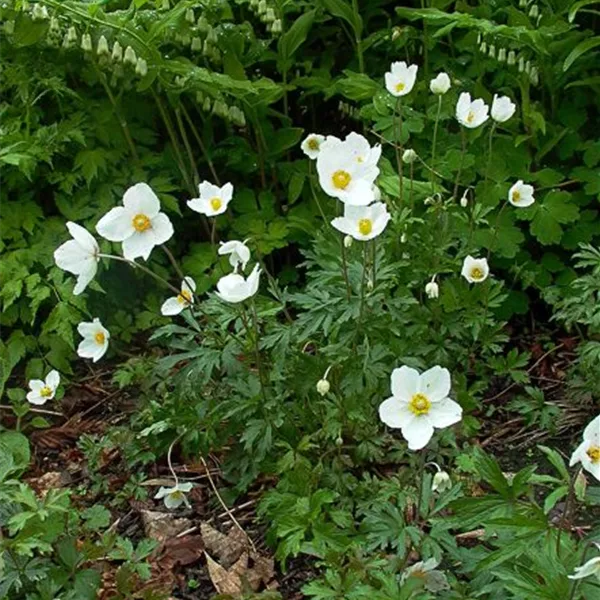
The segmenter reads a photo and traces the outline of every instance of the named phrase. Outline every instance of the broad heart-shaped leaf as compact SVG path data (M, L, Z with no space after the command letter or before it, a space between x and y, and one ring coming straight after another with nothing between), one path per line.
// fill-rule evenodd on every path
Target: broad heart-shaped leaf
M546 245L559 243L562 237L563 231L562 225L577 220L579 213L579 209L576 205L569 202L571 195L567 191L556 190L548 193L542 202L535 207L533 216L530 227L530 231L538 240L541 244Z

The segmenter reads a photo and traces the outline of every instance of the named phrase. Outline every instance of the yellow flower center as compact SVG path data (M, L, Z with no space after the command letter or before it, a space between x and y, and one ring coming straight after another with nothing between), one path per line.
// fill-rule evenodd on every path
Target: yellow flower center
M332 179L333 184L335 188L343 190L348 186L352 179L351 175L347 172L343 170L338 170L333 174Z
M149 218L144 214L139 213L135 215L132 221L132 224L135 230L139 232L142 232L146 230L151 227L151 222Z
M475 117L473 111L469 111L468 115L467 116L466 120L469 124L473 122Z
M514 190L512 194L512 198L513 202L518 203L521 199L521 195L519 191L518 190Z
M210 199L210 204L213 210L216 211L220 209L222 205L222 200L218 197L212 197L214 198Z
M406 86L405 85L403 82L400 82L396 84L395 88L396 92L400 93L401 92L404 90Z
M365 218L358 220L358 229L361 235L365 236L370 234L372 231L372 221L369 219Z
M104 344L105 340L105 334L102 332L97 332L94 337L95 342L99 345L100 345Z
M319 143L317 139L315 138L310 138L307 144L309 149L315 151L319 150Z
M358 156L356 159L359 164L362 164L364 162L364 158L362 156Z
M480 280L484 278L484 273L482 269L478 267L473 267L471 270L470 274L472 279L476 280Z
M179 490L176 490L172 492L168 495L174 500L182 500L185 498L184 493Z
M40 392L40 396L44 398L48 398L52 395L53 391L49 386L45 386L41 388Z
M409 404L409 408L413 414L418 416L428 414L430 409L431 403L427 397L423 394L417 392L412 398Z
M591 446L586 452L588 456L594 464L600 463L600 447L598 446Z
M177 297L177 301L181 304L188 304L192 302L192 295L189 290L183 289L179 295Z

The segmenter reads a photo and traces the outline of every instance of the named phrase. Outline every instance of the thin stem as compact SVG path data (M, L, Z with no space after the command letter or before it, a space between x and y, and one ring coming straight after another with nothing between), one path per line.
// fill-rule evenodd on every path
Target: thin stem
M171 457L174 446L179 440L181 436L178 436L170 445L168 450L167 457L167 461L169 469L175 481L175 487L177 487L179 482L177 475L174 469L173 469Z
M417 495L416 516L418 522L420 519L421 507L423 492L423 485L425 469L426 450L421 451L418 473L418 486L417 490L418 496Z
M260 355L258 321L254 301L253 299L251 302L251 306L253 317L253 330L252 330L243 304L240 304L242 319L248 335L255 351L255 359L258 372L262 396L264 401L267 401L266 389L263 377L262 363Z
M466 149L466 136L465 132L464 127L461 126L461 152L459 166L456 176L453 193L453 198L456 198L458 190L460 178L462 173L463 166Z
M323 210L320 202L317 195L313 181L312 164L312 160L309 163L309 182L311 190L312 195L318 207L320 213L323 220L328 226L330 228L332 227Z
M47 414L47 415L63 417L66 416L62 413L58 412L44 409L40 409L29 407L29 412L41 414ZM0 410L14 410L14 407L10 405L0 405Z
M190 166L194 180L194 186L196 187L200 184L200 179L198 171L195 162L193 154L185 129L181 116L181 112L180 108L175 108L175 114L180 133L187 153Z
M570 481L568 493L565 503L564 509L558 528L556 548L557 557L560 557L561 534L567 522L571 505L575 495L575 484L578 476L581 470L581 466L580 464L574 472Z
M182 103L181 109L191 131L208 165L210 171L215 182L219 186L221 186L220 180L218 176L213 163L207 151L206 147L189 114L184 105Z
M410 166L410 181L409 200L411 208L411 212L413 211L414 207L414 196L413 191L414 183L413 185L414 177L414 161L411 161Z
M344 234L340 234L340 242L342 265L342 273L346 287L347 297L349 300L351 297L351 289L348 274L347 260L346 253L346 249L344 240L345 238Z
M431 166L430 173L431 179L432 195L435 191L435 163L436 151L437 139L439 120L441 112L442 104L442 96L438 94L438 104L435 121L433 134L432 149Z
M491 167L493 148L493 136L496 127L496 123L493 123L490 129L489 139L488 144L488 157L485 174L484 183L484 195L487 195L487 185L489 177L489 172Z
M377 251L376 238L373 238L372 243L372 276L373 288L375 288L376 284L376 269L377 255Z
M399 200L400 206L402 206L403 198L403 182L402 145L401 139L402 135L402 112L401 97L398 97L396 104L395 111L397 116L396 123L396 143L395 145L396 157L399 179Z
M357 331L359 330L362 324L362 320L363 316L365 299L366 278L368 258L368 242L364 242L363 251L363 269L361 285L361 292L359 314Z
M488 261L490 257L495 244L498 237L499 225L502 214L507 205L507 202L504 203L499 211L495 222L493 235L492 240L488 249L487 259Z

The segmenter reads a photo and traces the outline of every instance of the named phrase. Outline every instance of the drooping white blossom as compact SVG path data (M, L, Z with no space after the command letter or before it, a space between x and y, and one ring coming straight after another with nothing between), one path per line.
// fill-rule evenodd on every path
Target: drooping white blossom
M242 270L245 270L247 264L251 256L249 248L245 244L247 240L243 242L234 240L226 242L221 242L218 251L218 255L229 255L229 262L236 271L240 265Z
M83 338L77 349L77 354L83 358L90 358L96 363L106 352L108 348L108 343L110 336L108 331L102 324L98 318L94 318L92 322L81 322L77 328L78 332Z
M524 208L530 206L535 202L534 193L534 186L527 184L525 184L523 180L518 180L510 189L508 195L508 200L514 207Z
M492 102L491 113L492 119L499 123L507 122L514 114L516 109L516 104L514 103L506 96L499 97L495 94Z
M450 374L448 370L439 366L433 367L421 374L416 370L406 366L394 369L391 378L392 395L379 406L379 418L389 427L400 428L403 436L407 441L410 450L419 450L425 447L434 433L434 428L446 428L460 421L462 417L462 407L448 397L451 387Z
M77 281L73 291L74 295L80 295L96 275L98 266L100 249L96 240L85 228L73 222L67 222L66 226L73 239L67 241L57 248L54 253L54 258L56 265L60 268L77 276Z
M173 316L179 314L194 302L193 296L196 289L196 282L190 277L185 277L181 284L180 292L177 296L173 296L167 299L161 306L161 314L165 316Z
M217 284L217 290L216 295L221 299L230 303L237 303L242 302L255 295L259 286L259 279L261 271L258 264L256 264L249 276L245 278L241 275L237 273L232 273L220 278Z
M423 581L424 587L429 591L434 593L449 589L449 585L446 576L443 572L435 569L439 564L438 559L432 558L425 561L420 561L404 570L401 579L401 584L411 577L416 577Z
M228 205L232 199L233 193L233 185L227 182L224 186L220 187L204 180L199 186L199 198L195 198L187 201L187 205L196 212L203 214L208 217L213 217L224 213L227 209Z
M173 509L177 508L183 504L189 508L190 504L186 495L193 488L193 484L190 482L178 483L174 486L169 488L167 487L161 487L153 498L158 499L162 499L166 508Z
M42 405L55 397L56 391L60 383L60 374L55 370L51 370L46 377L45 380L30 380L28 384L30 389L26 396L28 401L32 404L37 405Z
M435 78L430 81L430 88L431 92L437 95L443 95L449 90L451 86L451 82L450 78L446 72L440 72Z
M577 580L578 579L582 579L587 577L594 576L600 581L600 555L589 560L580 567L576 567L573 575L568 575L569 579ZM600 551L600 544L594 544Z
M163 244L171 238L174 232L172 224L166 214L160 212L160 201L148 184L144 183L139 183L127 189L123 197L123 206L115 207L102 217L96 226L97 232L108 241L121 242L124 257L129 260L135 260L138 256L147 260L155 246Z

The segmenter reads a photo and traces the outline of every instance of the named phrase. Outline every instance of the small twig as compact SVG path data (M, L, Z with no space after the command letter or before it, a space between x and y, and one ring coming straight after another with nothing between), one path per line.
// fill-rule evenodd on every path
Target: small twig
M54 416L66 417L63 413L58 412L44 409L29 408L29 411L32 412L42 414L46 414ZM10 405L0 405L0 409L9 410L14 410L14 407Z
M235 517L232 512L227 506L223 500L217 488L211 475L207 464L204 458L200 455L200 460L205 468L210 484L218 500L228 516L239 530L245 535L249 542L251 546L253 551L256 552L256 547L254 543L250 537L245 531Z

